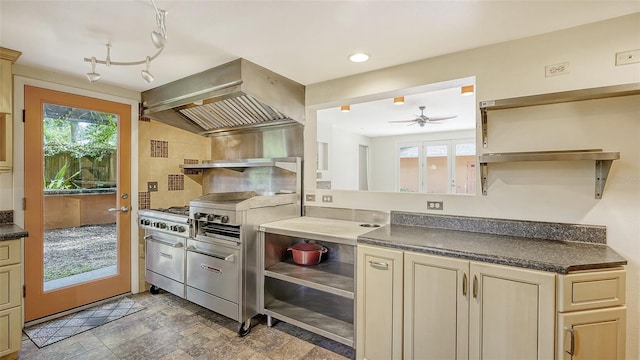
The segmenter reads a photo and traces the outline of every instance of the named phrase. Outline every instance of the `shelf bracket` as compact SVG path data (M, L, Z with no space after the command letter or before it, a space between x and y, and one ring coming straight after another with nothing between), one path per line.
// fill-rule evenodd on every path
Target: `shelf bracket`
M480 163L481 177L481 183L482 193L483 195L487 195L488 187L488 167L487 163Z
M613 160L595 160L595 199L601 199L608 176Z
M487 120L487 112L486 108L480 108L481 116L481 129L482 143L484 148L488 147L487 130L487 125L488 127Z

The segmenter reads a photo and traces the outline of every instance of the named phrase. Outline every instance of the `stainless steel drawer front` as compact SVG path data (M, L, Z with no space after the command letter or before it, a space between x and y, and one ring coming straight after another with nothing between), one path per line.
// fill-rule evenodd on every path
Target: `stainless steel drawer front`
M155 238L153 235L145 236L146 242L146 254L145 259L146 265L146 269L177 281L184 283L184 273L185 255L184 244L181 242L172 242Z
M232 248L210 243L206 243L198 241L189 238L187 249L187 286L192 287L227 300L236 303L239 301L239 266L238 262L239 250Z

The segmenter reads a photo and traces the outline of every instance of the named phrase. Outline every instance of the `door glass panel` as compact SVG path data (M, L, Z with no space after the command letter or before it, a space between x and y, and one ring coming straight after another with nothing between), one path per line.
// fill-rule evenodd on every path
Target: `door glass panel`
M419 172L420 166L419 162L420 156L419 158L420 146L405 146L399 148L399 191L404 192L419 192Z
M455 188L455 193L462 194L475 194L476 181L475 154L475 142L469 142L467 143L459 143L455 145L455 176L454 180Z
M117 175L118 116L114 114L46 103L43 106L43 133L44 253L44 291L52 290L117 274L117 236L116 213L108 209L116 207Z
M425 158L426 170L425 168L426 182L426 193L448 193L449 183L449 178L448 145L426 145L425 149L426 151Z

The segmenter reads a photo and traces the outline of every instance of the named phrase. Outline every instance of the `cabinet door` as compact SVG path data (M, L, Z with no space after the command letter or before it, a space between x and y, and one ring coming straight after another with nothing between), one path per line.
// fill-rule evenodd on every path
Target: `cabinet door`
M621 360L625 359L626 307L618 307L558 314L558 326L557 330L558 338L558 348L557 360Z
M555 309L555 274L551 273L480 263L470 262L471 283L469 349L469 359L508 359L531 360L554 359Z
M402 359L402 354L403 270L403 252L362 245L357 246L357 326L356 359Z
M457 259L406 252L404 259L404 359L468 359L468 282L469 262Z
M0 60L0 113L12 113L12 62L7 60Z
M21 307L16 307L9 309L0 311L0 357L19 351L21 347L22 332L21 331L21 316L22 312Z
M3 310L21 305L22 294L21 279L21 265L19 264L0 267L0 310Z

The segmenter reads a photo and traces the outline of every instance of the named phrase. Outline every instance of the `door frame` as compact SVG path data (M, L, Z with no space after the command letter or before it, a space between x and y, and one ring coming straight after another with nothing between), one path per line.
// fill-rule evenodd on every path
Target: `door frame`
M138 228L136 219L138 206L138 142L139 94L126 90L122 91L123 95L112 95L74 86L58 84L42 80L35 79L14 75L14 131L13 152L14 160L12 189L13 193L14 224L24 227L24 213L22 200L25 196L24 179L25 175L24 166L24 125L23 121L24 97L24 86L26 85L84 96L131 105L130 143L131 149L130 161L131 187L130 202L131 206L130 215L132 217L130 235L131 242L130 247L130 284L131 292L135 294L145 289L140 289L139 249ZM104 91L114 93L114 87L103 87ZM66 83L78 83L78 80L67 79ZM24 268L21 277L22 284L24 284ZM24 257L24 243L21 250ZM133 94L137 94L135 100ZM88 86L95 87L94 84ZM24 241L29 241L27 237Z

